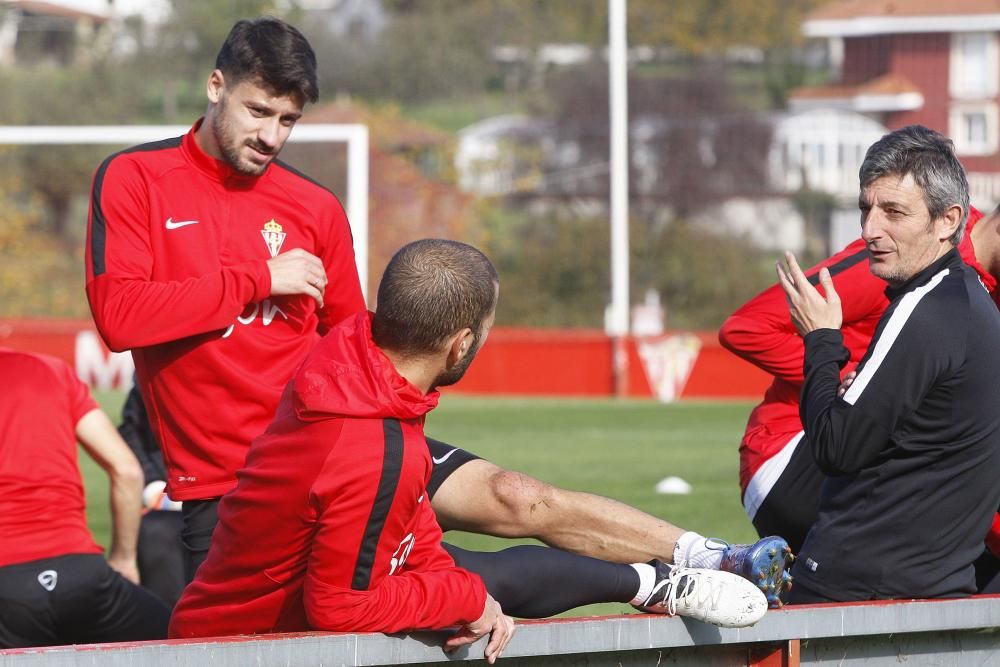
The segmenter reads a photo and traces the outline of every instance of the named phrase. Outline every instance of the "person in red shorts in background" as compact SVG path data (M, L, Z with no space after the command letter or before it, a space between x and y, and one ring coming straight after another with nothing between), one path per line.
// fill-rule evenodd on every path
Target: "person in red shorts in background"
M169 612L162 602L137 584L136 542L141 506L142 476L138 462L71 368L56 358L0 348L0 376L5 380L0 409L0 648L165 638ZM77 440L109 476L112 520L112 545L106 560L86 524L84 490L77 462Z

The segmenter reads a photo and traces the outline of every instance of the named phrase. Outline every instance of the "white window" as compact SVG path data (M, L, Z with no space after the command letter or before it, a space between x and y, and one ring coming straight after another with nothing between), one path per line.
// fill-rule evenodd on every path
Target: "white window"
M952 33L949 84L950 93L953 98L970 99L992 97L997 95L1000 84L1000 72L998 66L997 34L990 32L974 32L970 33Z
M954 142L959 155L987 155L996 153L998 149L998 111L996 103L961 103L953 105L950 114L950 135Z

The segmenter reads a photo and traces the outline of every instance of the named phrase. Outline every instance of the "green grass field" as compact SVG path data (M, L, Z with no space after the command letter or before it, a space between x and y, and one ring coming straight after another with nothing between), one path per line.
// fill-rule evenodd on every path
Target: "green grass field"
M599 493L628 503L683 527L734 541L752 540L756 535L739 503L737 448L751 405L747 403L689 403L665 405L649 401L584 400L503 398L444 397L439 408L429 415L426 433L463 447L508 468L520 470L563 487ZM88 518L99 543L108 545L107 479L84 454L80 457L88 494ZM449 532L445 539L465 548L495 550L513 542L488 537ZM694 487L689 495L657 495L654 487L659 480L670 475L680 476ZM114 393L97 396L116 424L124 395ZM621 613L622 605L598 605L577 610L577 614Z

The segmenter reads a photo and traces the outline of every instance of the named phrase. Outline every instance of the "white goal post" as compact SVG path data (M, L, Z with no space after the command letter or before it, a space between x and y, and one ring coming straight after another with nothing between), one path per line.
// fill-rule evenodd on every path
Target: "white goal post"
M368 249L369 144L368 127L360 124L325 124L304 122L296 125L289 138L289 142L304 143L339 142L347 144L347 187L345 208L352 229L355 259L363 293L367 301ZM96 145L107 144L129 146L186 134L190 129L190 125L40 126L0 126L0 145Z

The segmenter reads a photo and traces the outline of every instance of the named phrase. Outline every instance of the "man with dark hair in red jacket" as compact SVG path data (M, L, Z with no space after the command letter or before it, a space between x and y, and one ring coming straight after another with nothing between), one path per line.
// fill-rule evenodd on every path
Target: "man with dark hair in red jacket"
M243 463L249 442L269 424L282 387L323 331L364 308L347 219L335 195L276 159L307 102L318 99L316 59L307 41L295 28L275 18L237 21L220 52L207 82L208 109L185 136L130 148L108 158L97 171L93 182L87 251L87 292L97 328L112 350L132 349L138 381L155 439L163 447L169 497L182 502L188 581L208 550L218 497L235 485L234 473Z

